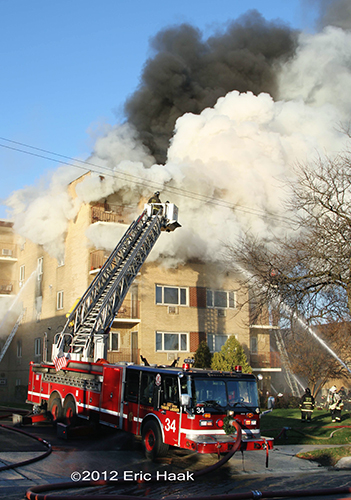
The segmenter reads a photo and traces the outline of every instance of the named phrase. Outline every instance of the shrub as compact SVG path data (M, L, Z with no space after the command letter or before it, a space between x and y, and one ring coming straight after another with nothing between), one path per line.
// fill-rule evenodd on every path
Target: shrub
M235 337L236 336L232 336L227 339L226 343L222 346L221 351L214 354L212 359L211 368L215 370L234 371L236 365L241 365L243 373L251 373L252 369L249 365L244 350L239 342Z
M206 341L202 341L199 345L195 353L195 358L194 367L199 368L207 368L209 369L211 367L212 355Z

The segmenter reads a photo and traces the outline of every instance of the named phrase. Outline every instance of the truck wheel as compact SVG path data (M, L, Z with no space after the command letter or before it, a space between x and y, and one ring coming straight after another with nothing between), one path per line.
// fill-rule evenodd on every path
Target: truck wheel
M49 406L49 410L51 414L53 422L56 423L62 419L62 412L63 414L61 399L57 396L55 396L51 401Z
M75 403L71 400L68 401L64 403L63 413L64 421L66 425L75 425L77 419L76 408Z
M158 457L165 456L168 452L169 446L163 442L161 431L159 425L153 421L149 421L144 425L142 432L142 442L146 458L154 460Z

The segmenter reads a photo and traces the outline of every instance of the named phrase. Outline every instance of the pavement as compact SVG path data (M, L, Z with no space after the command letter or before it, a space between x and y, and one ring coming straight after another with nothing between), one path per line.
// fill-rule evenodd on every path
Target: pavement
M172 449L166 458L154 463L145 459L139 441L132 436L122 432L105 429L98 434L83 434L72 439L64 440L58 438L55 430L49 425L42 424L34 426L25 426L21 430L51 442L53 452L42 460L13 469L0 471L0 498L15 500L23 499L27 489L36 485L40 485L64 482L79 483L83 486L87 480L108 479L116 482L112 485L99 490L99 494L121 493L142 496L149 494L153 498L162 499L171 496L181 497L196 496L202 499L212 495L223 495L233 493L245 493L249 491L292 491L299 490L310 491L322 488L337 488L341 486L351 486L351 457L341 459L335 468L325 468L314 462L297 458L297 453L323 448L326 446L309 445L299 446L277 445L269 452L269 462L266 468L266 455L264 451L237 452L224 466L214 472L193 480L192 474L216 463L217 459L214 455L190 454L184 450ZM0 470L2 465L17 463L27 459L39 456L47 449L43 444L29 437L0 427ZM149 474L159 474L159 480L152 485L147 483ZM324 499L351 498L351 494L339 496L334 495L324 495ZM68 492L67 498L72 498L82 493L81 489ZM178 475L179 481L175 483L171 474ZM127 480L126 484L117 483L122 478ZM133 481L144 478L144 484ZM321 495L311 496L308 498L321 498ZM12 426L11 422L0 422Z

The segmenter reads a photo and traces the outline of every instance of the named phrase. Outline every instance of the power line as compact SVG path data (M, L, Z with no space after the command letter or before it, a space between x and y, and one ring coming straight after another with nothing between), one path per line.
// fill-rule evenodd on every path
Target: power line
M198 201L219 206L251 215L258 216L264 219L271 219L290 224L294 221L286 217L270 214L259 209L237 205L218 198L206 196L200 193L196 193L185 189L159 183L155 181L149 181L138 176L120 171L112 170L108 167L102 165L98 165L87 160L82 160L48 150L29 145L24 143L0 137L0 140L26 148L34 151L29 151L15 147L0 143L0 147L57 163L92 172L116 178L139 185L148 186L152 189L157 189L172 193ZM48 154L59 158L53 158L45 155ZM38 153L32 152L37 150Z

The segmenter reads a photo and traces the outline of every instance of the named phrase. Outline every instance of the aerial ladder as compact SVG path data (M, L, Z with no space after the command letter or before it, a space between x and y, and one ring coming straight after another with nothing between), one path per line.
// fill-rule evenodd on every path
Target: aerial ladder
M121 306L125 297L140 269L151 251L162 231L172 231L181 226L178 222L178 208L173 204L167 203L149 203L145 204L143 213L132 223L99 272L70 314L62 331L55 336L54 343L52 347L52 361L63 355L72 360L83 361L95 361L106 357L106 341L111 325Z

